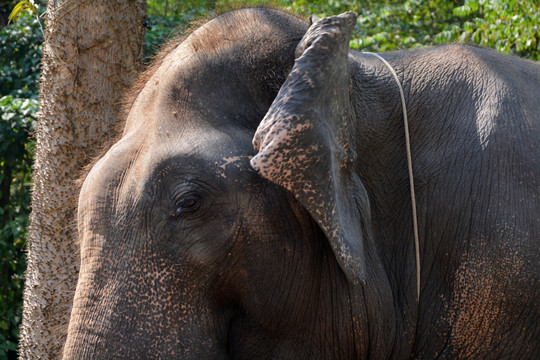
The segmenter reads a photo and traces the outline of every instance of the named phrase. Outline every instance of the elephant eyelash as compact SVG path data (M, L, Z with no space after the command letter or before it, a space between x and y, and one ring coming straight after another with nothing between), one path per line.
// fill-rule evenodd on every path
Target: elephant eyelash
M206 197L215 190L213 187L199 179L194 180L190 179L177 186L172 196L174 205L174 209L170 216L171 219L176 219L184 216L191 215L190 219L193 219L194 213L197 212L198 216L202 216L202 212L200 211L203 201L203 197Z
M170 217L174 219L194 212L198 210L200 206L201 200L200 196L195 194L188 194L183 196L177 201L175 201L175 210Z

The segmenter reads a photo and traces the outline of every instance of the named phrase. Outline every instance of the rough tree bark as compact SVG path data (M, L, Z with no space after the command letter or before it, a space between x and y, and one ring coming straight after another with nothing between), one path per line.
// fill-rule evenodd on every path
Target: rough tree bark
M145 0L49 0L48 4L42 64L43 68L40 96L41 102L41 113L38 123L34 175L34 184L28 241L28 259L19 352L22 359L53 359L61 356L66 334L79 267L74 219L78 185L75 184L83 169L112 134L121 110L119 106L121 94L132 82L143 58L144 19L146 8Z

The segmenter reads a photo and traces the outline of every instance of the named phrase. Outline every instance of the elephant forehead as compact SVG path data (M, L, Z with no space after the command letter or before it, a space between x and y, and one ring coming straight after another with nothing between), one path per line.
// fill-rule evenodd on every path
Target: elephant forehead
M220 125L237 124L250 128L254 131L276 94L292 65L294 48L304 31L305 24L294 18L284 18L271 11L257 10L253 9L235 13L209 22L197 30L170 52L147 73L152 75L141 78L144 85L137 95L130 109L124 133L156 124L169 123L191 123L194 115L199 115L197 120ZM290 28L291 33L282 30L285 25Z
M169 69L167 67L158 69L156 73L146 84L137 97L128 115L124 131L124 135L132 132L146 133L150 131L159 131L161 126L166 125L170 127L175 123L182 123L178 120L188 120L195 115L188 111L187 103L189 102L190 92L183 86L185 69Z
M96 163L86 178L81 191L81 199L83 203L93 197L111 197L113 193L118 199L124 196L129 197L132 202L137 202L139 198L156 186L156 181L162 181L164 177L181 178L183 173L192 177L207 178L208 182L234 177L242 177L241 173L251 170L249 162L253 154L251 143L251 135L247 132L237 131L223 132L213 129L191 129L182 131L160 127L154 131L149 131L143 134L136 132L131 132L127 134L118 142Z
M206 117L205 111L211 104L220 100L220 96L215 96L227 82L224 74L216 73L216 70L209 65L216 62L216 54L208 49L201 49L199 45L201 34L206 32L203 26L192 34L166 56L161 64L147 81L137 96L129 112L125 126L124 134L133 131L144 131L151 127L158 127L164 124L170 126L176 123L188 123L195 117L203 113L199 118ZM210 89L204 85L206 81L211 83Z

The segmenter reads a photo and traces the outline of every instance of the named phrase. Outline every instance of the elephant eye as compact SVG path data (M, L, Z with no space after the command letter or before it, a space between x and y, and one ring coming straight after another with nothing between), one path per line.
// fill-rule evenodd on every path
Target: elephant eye
M175 211L171 216L172 218L176 218L185 214L193 212L197 210L199 206L199 199L195 197L190 197L183 199L177 203L177 207Z

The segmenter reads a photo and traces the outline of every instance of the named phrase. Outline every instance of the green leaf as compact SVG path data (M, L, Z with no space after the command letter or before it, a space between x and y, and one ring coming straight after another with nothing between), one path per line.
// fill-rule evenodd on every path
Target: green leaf
M16 4L9 16L8 19L8 24L13 20L17 18L22 12L27 11L34 12L32 13L37 14L37 9L34 4L30 1L26 0L23 0Z

